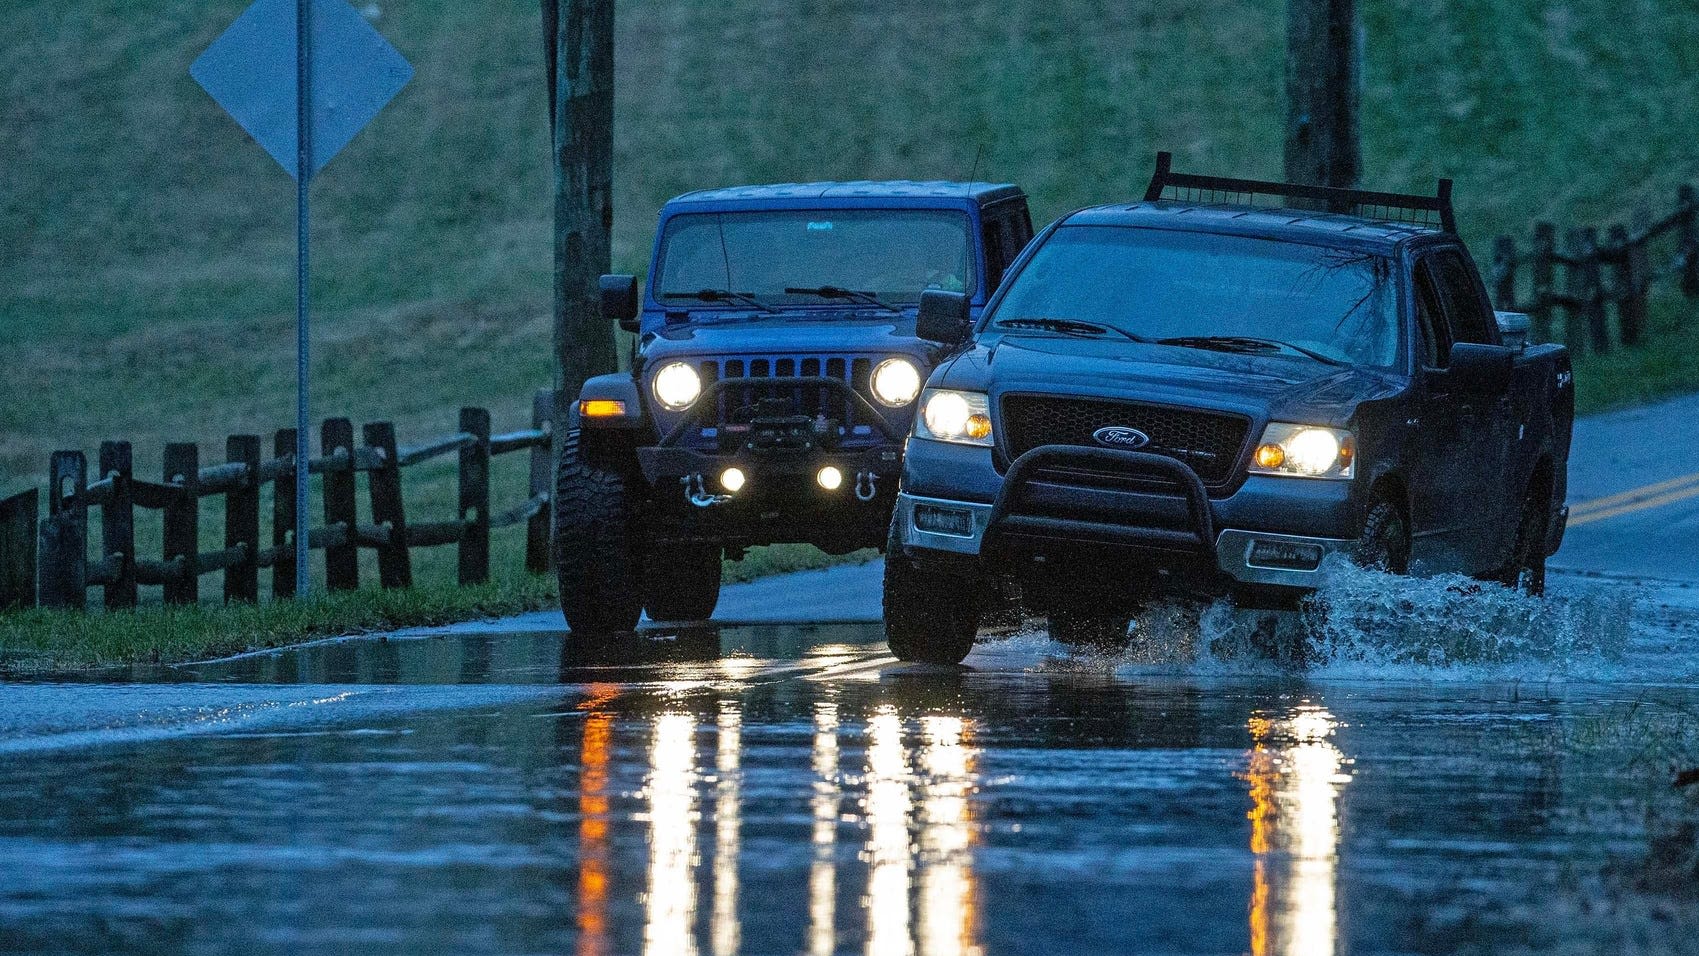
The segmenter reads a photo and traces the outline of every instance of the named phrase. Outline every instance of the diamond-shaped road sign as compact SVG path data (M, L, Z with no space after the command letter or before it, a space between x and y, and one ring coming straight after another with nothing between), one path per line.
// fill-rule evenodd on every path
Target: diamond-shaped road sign
M287 172L296 177L298 162L297 94L297 0L257 0L191 65L191 75ZM311 110L310 114L311 178L360 132L410 80L414 69L398 51L344 0L311 0L309 37Z

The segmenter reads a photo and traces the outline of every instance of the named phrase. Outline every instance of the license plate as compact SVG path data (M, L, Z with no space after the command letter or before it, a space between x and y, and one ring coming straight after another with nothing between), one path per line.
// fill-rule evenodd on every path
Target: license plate
M1247 561L1250 565L1276 569L1312 571L1318 567L1323 557L1323 548L1318 545L1301 543L1254 540Z

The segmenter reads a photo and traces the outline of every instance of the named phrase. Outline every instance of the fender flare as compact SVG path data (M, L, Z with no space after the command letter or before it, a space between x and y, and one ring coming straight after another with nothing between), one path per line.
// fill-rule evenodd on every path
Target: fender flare
M637 382L627 373L613 373L593 377L587 380L580 391L579 400L572 406L570 419L574 425L583 429L636 429L644 426L646 418ZM609 400L623 403L625 414L613 416L587 416L582 413L587 401Z

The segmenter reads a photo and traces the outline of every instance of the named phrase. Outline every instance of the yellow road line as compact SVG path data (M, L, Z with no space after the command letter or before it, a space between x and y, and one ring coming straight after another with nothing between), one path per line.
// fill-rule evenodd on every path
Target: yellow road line
M1684 500L1699 497L1699 485L1682 489L1621 505L1617 507L1590 511L1577 517L1572 510L1569 526L1573 527L1654 508Z
M1575 517L1598 511L1613 509L1619 506L1658 496L1676 489L1699 483L1699 473L1693 473L1611 495L1582 502L1571 507L1572 524Z

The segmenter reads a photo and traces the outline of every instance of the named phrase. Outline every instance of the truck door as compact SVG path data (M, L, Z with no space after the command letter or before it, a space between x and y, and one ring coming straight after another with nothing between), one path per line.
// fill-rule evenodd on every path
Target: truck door
M1414 418L1414 456L1411 493L1413 545L1412 558L1429 571L1455 570L1462 565L1454 550L1468 521L1466 501L1459 488L1467 482L1458 445L1463 441L1461 418L1456 402L1444 388L1444 372L1451 341L1439 293L1424 261L1419 261L1414 271L1414 295L1418 342L1416 375L1421 395Z
M1452 489L1457 498L1456 530L1451 543L1461 564L1459 571L1480 572L1498 560L1499 527L1505 503L1504 486L1510 410L1507 396L1470 394L1449 387L1443 372L1427 375L1432 405L1449 405L1455 417L1455 442L1449 454L1454 457ZM1444 361L1452 343L1496 344L1491 319L1478 278L1461 249L1444 247L1424 257L1419 272L1440 307L1447 339L1439 360Z

